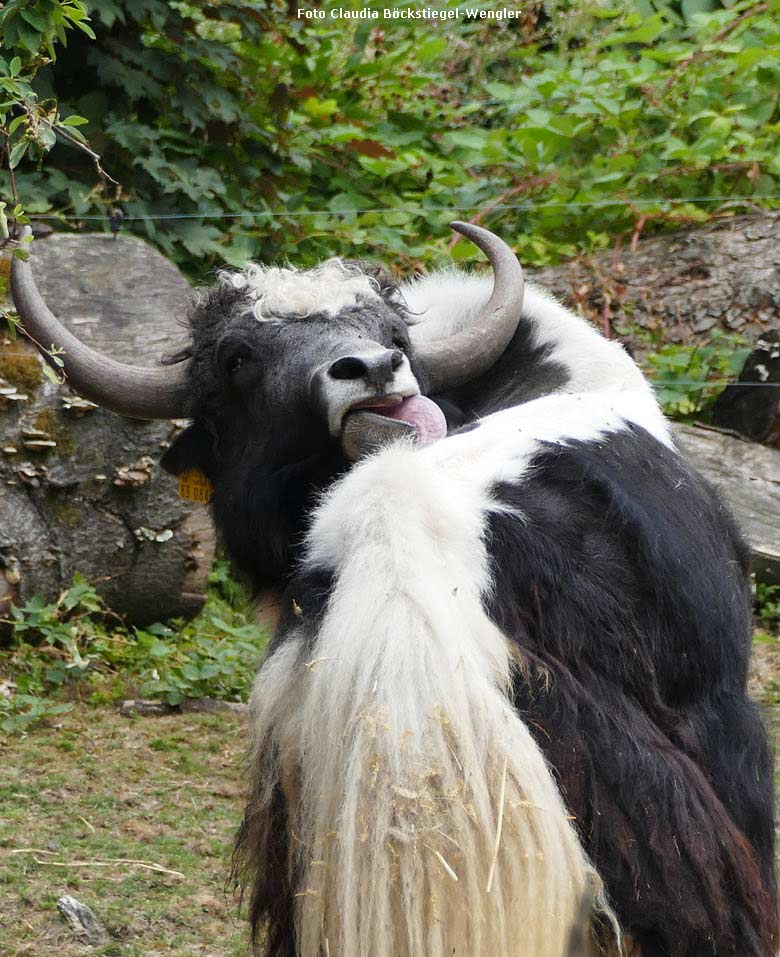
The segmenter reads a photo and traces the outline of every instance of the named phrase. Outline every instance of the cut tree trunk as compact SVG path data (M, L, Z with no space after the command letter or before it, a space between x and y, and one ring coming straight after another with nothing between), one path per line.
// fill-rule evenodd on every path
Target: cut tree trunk
M159 458L183 423L134 421L97 408L44 377L40 357L27 342L0 337L0 603L23 602L37 594L50 601L71 584L76 571L95 583L112 608L135 623L192 616L202 605L213 554L213 535L205 508L179 499L175 480L159 468ZM32 244L32 264L38 285L54 313L81 338L110 356L140 365L153 365L163 353L175 352L186 338L182 324L193 291L179 272L149 245L131 236L55 234Z

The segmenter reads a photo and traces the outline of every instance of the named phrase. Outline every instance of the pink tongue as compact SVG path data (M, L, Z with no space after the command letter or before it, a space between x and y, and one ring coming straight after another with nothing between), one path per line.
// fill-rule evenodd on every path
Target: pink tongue
M403 421L415 427L417 444L426 445L446 436L447 430L445 417L439 407L432 400L420 395L404 399L398 406L381 409L381 414L386 417Z

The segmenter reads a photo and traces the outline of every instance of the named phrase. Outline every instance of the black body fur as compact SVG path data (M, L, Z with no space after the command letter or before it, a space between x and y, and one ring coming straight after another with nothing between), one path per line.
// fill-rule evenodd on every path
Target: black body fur
M527 516L524 524L498 513L490 519L488 537L497 586L487 602L493 620L515 644L522 668L515 683L515 704L559 776L562 791L588 851L611 893L621 921L645 957L691 957L708 954L750 957L773 953L777 930L774 897L773 774L765 732L745 690L752 629L746 549L727 510L695 472L640 429L611 436L607 442L552 448L538 456L527 482L499 487L498 497Z
M623 928L649 957L771 957L778 943L774 876L773 776L766 734L746 691L751 619L746 548L728 511L685 461L637 428L596 443L551 447L541 453L525 481L496 489L507 504L518 507L530 520L521 524L505 514L492 515L486 532L496 589L485 601L491 617L512 642L518 661L514 702L553 767L584 844L603 879ZM217 287L192 316L195 423L168 453L163 464L172 471L201 467L214 483L213 516L228 553L256 587L275 586L306 606L305 620L316 634L316 621L326 604L332 574L328 569L305 576L295 573L309 513L321 492L350 466L304 399L268 372L285 356L288 386L302 376L311 355L288 362L297 331L298 342L315 341L321 327L343 324L317 317L262 328L243 312L242 293ZM276 827L259 833L254 825L251 798L237 843L236 864L253 883L250 915L256 932L267 926L266 952L294 957L293 890L287 873L287 827L283 795L275 795ZM533 351L526 321L499 363L480 380L438 398L452 428L475 428L477 418L565 386L566 370L541 350ZM391 284L383 284L386 309L380 316L359 308L344 317L343 329L388 346L402 339L409 350L401 311ZM229 374L231 356L246 359L236 375ZM277 647L287 632L284 620L275 641Z

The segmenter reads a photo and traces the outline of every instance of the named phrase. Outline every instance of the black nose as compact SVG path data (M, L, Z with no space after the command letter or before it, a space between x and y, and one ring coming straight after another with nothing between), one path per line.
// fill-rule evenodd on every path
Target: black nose
M394 372L403 364L404 354L399 350L386 349L382 352L366 356L343 356L333 362L328 369L328 374L332 379L345 380L364 379L368 385L374 387L381 387L391 382Z

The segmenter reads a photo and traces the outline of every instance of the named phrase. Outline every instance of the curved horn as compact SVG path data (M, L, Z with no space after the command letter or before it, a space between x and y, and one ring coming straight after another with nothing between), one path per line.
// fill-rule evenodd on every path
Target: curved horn
M82 342L60 323L47 306L37 288L29 262L14 256L11 268L11 287L13 299L24 328L47 362L52 363L45 350L53 346L64 351L61 356L69 384L82 395L119 414L140 419L165 419L187 417L188 396L186 362L174 368L159 369L134 367L104 356ZM29 227L24 227L22 237L31 234Z
M494 275L494 284L491 296L473 324L450 337L429 342L415 342L415 326L410 327L410 335L415 346L417 356L428 376L430 393L435 394L462 385L484 373L494 364L510 343L520 321L524 290L523 270L511 248L497 236L484 228L471 224L455 221L450 226L474 243L489 259Z

